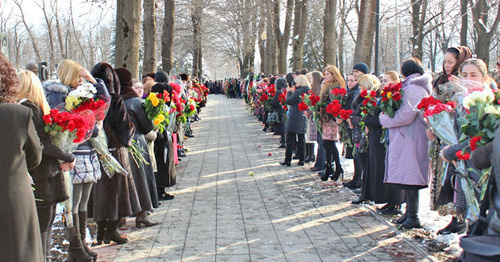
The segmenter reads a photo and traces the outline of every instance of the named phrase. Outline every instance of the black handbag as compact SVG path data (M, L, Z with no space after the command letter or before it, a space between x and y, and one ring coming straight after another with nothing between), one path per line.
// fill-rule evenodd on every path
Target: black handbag
M459 261L500 261L500 235L488 235L488 225L491 219L497 219L495 212L491 212L487 217L487 211L490 205L490 193L493 185L491 176L490 179L484 200L481 204L480 211L477 221L472 224L467 236L462 237L460 240L460 247L464 250Z
M69 195L65 188L64 183L64 179L63 175L59 171L55 176L51 177L44 181L35 184L35 198L39 206L48 206L65 201L69 198Z

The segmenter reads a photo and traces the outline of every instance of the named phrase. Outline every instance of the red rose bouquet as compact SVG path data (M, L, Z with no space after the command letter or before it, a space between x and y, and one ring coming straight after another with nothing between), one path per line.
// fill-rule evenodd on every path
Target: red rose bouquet
M341 105L339 101L340 100L333 100L332 102L327 105L326 110L327 113L332 115L334 117L338 117L340 113L341 109Z
M365 89L360 94L361 97L365 99L363 100L362 105L362 110L364 114L373 114L377 105L377 92L373 90L371 91L369 91Z
M402 86L400 82L396 84L391 84L383 89L381 96L380 107L383 113L387 115L392 118L394 118L395 114L395 113L400 107L402 103L402 98L403 92L401 89Z

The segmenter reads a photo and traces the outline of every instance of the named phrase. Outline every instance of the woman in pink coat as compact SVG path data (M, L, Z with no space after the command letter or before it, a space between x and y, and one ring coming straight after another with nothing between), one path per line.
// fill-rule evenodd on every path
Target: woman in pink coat
M421 62L415 58L410 58L404 62L401 68L402 74L405 78L401 85L404 92L402 99L402 104L393 118L382 113L380 116L380 122L383 127L389 130L389 136L388 149L386 155L386 169L384 183L396 184L406 191L406 201L407 205L405 214L394 222L400 224L404 228L408 229L421 227L418 217L418 190L427 187L428 183L429 164L428 155L428 140L426 134L426 125L422 117L417 110L417 106L422 99L429 96L432 88L432 77L424 72Z

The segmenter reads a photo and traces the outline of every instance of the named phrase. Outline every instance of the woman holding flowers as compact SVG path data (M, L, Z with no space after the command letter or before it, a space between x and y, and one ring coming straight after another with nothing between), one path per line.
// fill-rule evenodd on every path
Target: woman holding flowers
M355 148L355 144L353 141L353 133L347 121L345 121L340 124L342 125L341 130L342 132L342 129L346 130L346 136L344 143L344 154L346 159L353 159L354 169L354 174L352 180L343 184L346 188L355 189L360 188L361 184L362 168L361 164L356 160L354 148ZM347 110L352 109L352 104L354 100L360 93L358 84L356 76L353 74L349 74L347 77L347 96L346 101L343 108Z
M438 234L463 233L467 230L467 223L466 219L467 215L468 207L465 194L476 194L473 192L465 192L462 186L463 180L459 179L460 175L453 165L446 175L454 178L453 191L442 197L449 201L454 203L452 210L447 210L444 205L441 209L443 214L453 213L452 220L448 226L438 231ZM481 59L469 59L464 61L459 70L460 76L460 80L457 84L463 86L465 89L470 89L470 93L476 93L471 90L482 89L490 90L489 84L491 80L488 75L487 66ZM469 144L477 143L475 136L474 139L468 139L461 143L453 145L446 145L441 151L441 160L455 164L460 160L464 160L467 170L473 166L470 160L462 156L461 152L465 149L467 155L475 148L468 148ZM455 131L459 138L462 134L462 127L457 118L463 118L468 114L465 107L470 96L463 99L463 106L459 104L455 110ZM479 178L476 172L467 172L469 178L477 182ZM451 178L447 179L449 185L453 183ZM457 93L453 96L456 98L462 95ZM461 103L460 99L456 99L455 103Z
M173 135L177 136L177 134L168 133L174 130L168 130L168 125L163 132L158 132L156 140L154 142L154 152L157 164L157 172L155 173L159 200L170 200L174 199L174 196L166 192L166 187L170 187L176 184L176 174L174 152ZM166 95L168 98L165 103L170 108L173 102L173 97L174 95L172 85L177 85L177 90L181 89L179 85L175 83L168 84L162 83L157 83L152 88L152 92ZM171 118L172 123L169 123L169 126L175 127L175 118Z
M382 88L388 87L388 86L392 84L396 84L400 83L400 78L399 74L395 71L388 71L384 73L384 74L382 82Z
M88 140L78 145L77 149L74 153L76 160L74 169L70 173L73 181L73 219L75 227L71 228L67 228L68 237L70 242L69 252L71 256L84 261L95 259L97 254L91 251L82 240L85 236L87 217L87 208L92 187L101 177L100 165L98 155ZM102 80L97 80L84 68L76 62L68 59L65 59L58 65L57 72L60 81L52 81L44 83L44 87L49 104L52 108L59 107L64 104L68 108L68 102L75 102L73 98L70 100L66 100L70 91L77 89L82 84L84 79L93 85L94 90L90 91L96 97L101 97L107 101L110 99L109 94ZM91 136L96 136L98 131L98 125L96 125Z
M42 158L42 152L43 148L32 120L33 114L31 110L23 106L14 104L17 98L18 89L15 69L10 65L5 57L0 52L0 120L3 126L0 138L0 154L2 161L0 161L0 215L2 219L0 226L0 252L3 261L44 261L39 225L33 192L31 185L32 181L28 171L38 166Z
M135 132L134 127L129 118L128 112L120 95L121 88L118 76L112 66L108 63L100 62L94 66L91 72L95 78L99 78L103 80L111 96L111 100L108 112L104 120L103 125L108 141L108 146L111 150L112 155L117 159L120 164L127 172L126 174L122 173L116 174L110 178L106 175L101 178L95 186L93 202L93 217L97 224L97 244L100 245L103 241L108 242L112 241L119 244L127 243L127 239L120 236L117 230L120 219L138 213L141 209L130 165L129 154L127 147L131 146L133 137Z
M280 99L282 100L285 95L287 85L286 81L282 78L278 78L275 82L276 91L274 95L273 99L271 103L271 106L278 115L278 122L274 124L274 132L281 136L280 143L281 144L279 148L286 148L285 135L285 127L284 116L285 112L281 103Z
M135 132L134 136L138 149L141 151L143 160L134 159L134 155L130 154L130 164L140 203L141 211L136 214L136 227L140 227L142 223L147 226L152 226L158 224L149 220L146 213L154 208L159 207L156 183L146 142L145 135L153 131L154 125L148 118L144 109L142 100L132 88L132 77L130 72L124 68L115 69L120 81L121 89L121 95L124 100L125 105L131 121L134 125Z
M305 142L305 138L304 136L306 132L307 119L304 113L305 108L299 108L299 104L303 103L302 98L310 89L310 83L304 75L300 75L295 78L295 86L287 87L287 97L286 102L289 107L289 114L287 122L287 140L286 144L285 160L279 164L283 165L290 166L292 157L293 150L298 138L298 142L297 146L299 159L298 165L303 166L304 164Z
M326 156L326 171L320 175L321 179L325 182L329 178L336 181L343 172L343 170L340 161L340 156L335 142L339 140L338 127L335 117L331 114L327 112L328 108L329 107L320 109L320 120L322 132L322 138L325 144ZM329 66L324 69L324 78L321 86L320 97L320 101L326 105L331 106L334 101L340 102L336 100L332 101L331 96L332 90L337 89L342 89L346 90L345 82L338 68L334 66ZM332 162L335 162L335 173L332 168ZM339 104L339 108L340 110L340 103Z
M44 147L41 161L39 166L30 170L30 174L34 182L34 195L37 200L36 203L44 256L46 260L50 258L52 227L56 213L56 204L69 198L67 194L63 189L63 179L61 171L69 171L75 166L75 156L60 149L53 144L51 139L44 129L43 116L49 114L50 107L45 97L41 83L38 77L32 71L21 71L18 75L18 80L20 85L18 97L20 103L33 111L33 121L39 137Z
M326 167L326 151L322 137L321 132L317 127L321 124L316 120L312 123L316 128L316 138L318 146L315 165L311 169L311 171L315 172L324 170ZM312 91L315 95L319 96L321 91L321 85L323 78L322 73L318 71L314 71L310 73L311 75L311 83ZM314 146L313 148L313 155L314 153Z
M389 135L389 139L386 157L385 183L394 184L398 185L405 190L407 207L405 214L395 221L404 228L408 229L420 227L420 222L418 218L418 193L420 189L427 187L428 182L429 168L427 137L425 133L426 125L416 107L422 99L429 96L432 88L430 75L424 74L424 70L421 62L416 58L410 58L402 64L401 71L404 78L402 85L403 94L401 107L396 112L394 118L382 113L379 117L380 123L384 128L388 129Z

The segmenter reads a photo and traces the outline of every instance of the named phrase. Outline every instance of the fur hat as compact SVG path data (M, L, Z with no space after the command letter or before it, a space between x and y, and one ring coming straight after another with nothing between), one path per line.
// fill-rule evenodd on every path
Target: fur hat
M180 76L182 81L186 81L189 80L189 76L185 73L182 73L178 75Z
M127 87L131 87L132 85L132 76L129 70L125 68L119 68L115 69L116 74L117 73L122 90L123 89Z

